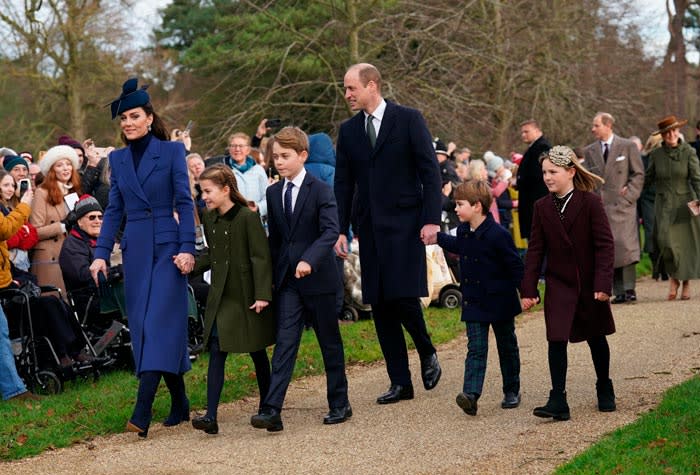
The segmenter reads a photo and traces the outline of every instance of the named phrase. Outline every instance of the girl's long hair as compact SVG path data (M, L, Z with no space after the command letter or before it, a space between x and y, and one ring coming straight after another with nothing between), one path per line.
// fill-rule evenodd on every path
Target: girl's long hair
M216 164L205 169L202 173L199 178L200 183L204 180L212 181L215 185L221 187L228 186L230 190L229 194L231 201L244 207L247 207L247 201L238 190L236 177L231 169L227 166L223 164Z
M56 206L64 202L64 194L55 173L54 167L51 167L40 186L47 191L47 200L49 204ZM73 168L71 178L69 182L72 186L70 191L76 193L80 196L82 195L80 177L77 169Z
M573 179L574 188L581 191L591 192L596 190L598 186L604 184L605 180L601 177L590 172L581 165L573 150L566 146L557 145L553 147L548 151L543 153L539 159L540 163L545 159L549 160L554 165L567 169L574 168L575 172Z

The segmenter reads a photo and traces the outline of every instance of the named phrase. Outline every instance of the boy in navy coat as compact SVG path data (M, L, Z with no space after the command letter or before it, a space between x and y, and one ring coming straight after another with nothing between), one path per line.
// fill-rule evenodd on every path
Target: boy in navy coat
M343 346L337 319L336 304L336 292L342 284L335 259L334 247L339 235L337 208L332 188L304 170L304 163L308 155L308 139L305 133L296 127L285 127L274 136L273 157L275 168L283 179L267 189L269 241L273 263L273 280L277 310L277 338L272 360L272 371L270 389L267 395L260 395L263 401L261 411L250 419L253 427L276 431L284 430L280 414L287 388L291 379L305 321L309 316L320 345L327 377L327 397L330 410L323 420L324 424L342 423L353 415L348 401Z
M462 321L466 322L468 342L463 391L457 395L457 404L469 415L476 415L477 403L482 391L487 361L489 325L494 328L503 382L504 397L501 408L516 408L520 402L520 366L519 351L515 330L514 317L522 312L517 289L523 276L524 267L509 232L495 222L489 213L492 197L488 184L478 180L471 180L460 185L454 192L457 214L462 224L458 227L456 236L438 232L437 242L443 249L460 255L462 306Z

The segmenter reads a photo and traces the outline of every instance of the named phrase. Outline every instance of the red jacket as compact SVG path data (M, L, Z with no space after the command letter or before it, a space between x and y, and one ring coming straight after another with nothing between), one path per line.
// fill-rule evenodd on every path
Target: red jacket
M524 278L521 285L521 298L534 298L538 296L537 286L543 261L546 256L544 309L548 341L563 341L580 342L596 336L612 334L615 329L610 303L597 301L593 298L594 292L604 292L610 296L613 282L614 241L600 197L594 194L575 190L565 210L564 219L560 218L550 193L535 203L531 234L526 258Z

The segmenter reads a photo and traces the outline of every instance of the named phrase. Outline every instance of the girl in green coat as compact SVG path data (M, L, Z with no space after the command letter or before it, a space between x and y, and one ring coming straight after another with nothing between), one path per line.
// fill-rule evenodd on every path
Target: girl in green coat
M210 434L218 433L217 410L224 379L224 365L228 353L250 353L254 363L261 400L267 394L270 382L270 365L266 350L275 340L275 320L269 304L272 297L272 264L267 239L258 215L247 208L247 202L238 190L235 176L229 168L221 164L217 164L203 171L199 180L203 198L208 210L203 217L204 230L209 251L197 259L195 273L211 269L211 286L207 301L205 319L205 337L210 353L207 381L207 411L205 415L194 418L192 423L195 428Z

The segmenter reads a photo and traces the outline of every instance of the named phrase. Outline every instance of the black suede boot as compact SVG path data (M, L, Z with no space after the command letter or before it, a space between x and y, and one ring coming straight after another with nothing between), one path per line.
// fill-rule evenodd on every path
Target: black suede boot
M533 415L538 416L536 417L550 418L561 421L570 419L570 412L566 397L566 392L556 392L551 389L547 403L545 406L537 407L533 410Z
M611 378L606 380L598 380L596 383L596 389L598 401L598 408L600 412L612 412L616 410L615 395Z

